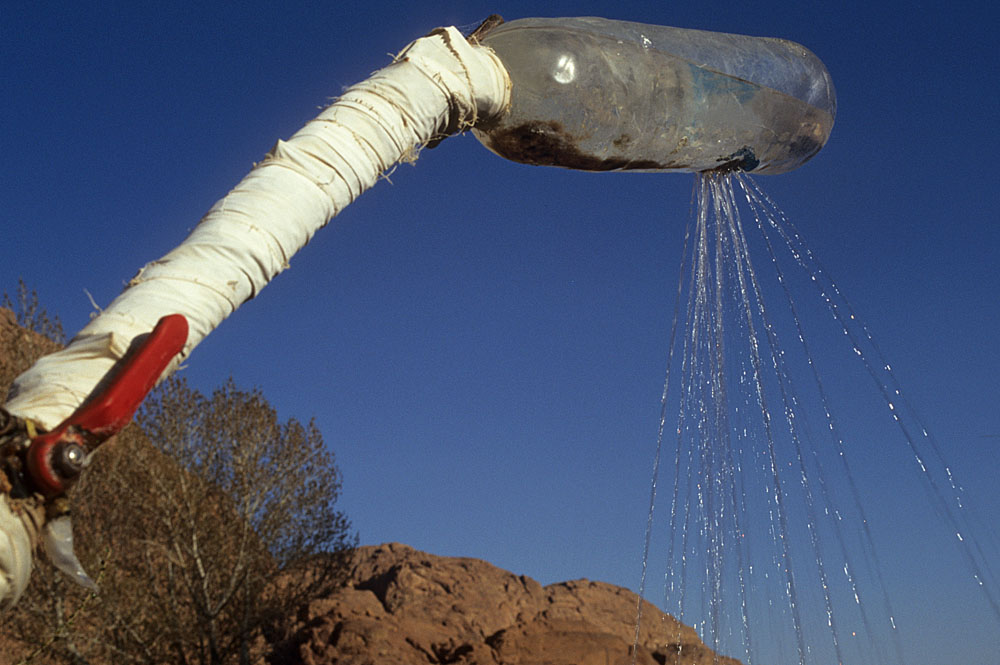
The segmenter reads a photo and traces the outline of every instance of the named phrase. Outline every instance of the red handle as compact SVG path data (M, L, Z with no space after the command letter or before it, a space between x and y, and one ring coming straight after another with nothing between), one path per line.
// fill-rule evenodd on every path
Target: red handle
M101 440L111 437L126 425L175 355L182 350L188 336L188 324L184 315L174 314L161 318L152 331L131 356L124 359L122 368L100 394L80 407L63 425L75 425L93 434Z
M182 350L187 340L188 324L184 315L174 314L160 318L153 330L139 346L121 361L118 371L99 394L86 402L54 430L34 438L26 454L28 471L37 488L49 497L65 491L77 472L56 467L78 464L87 452L115 434L125 426L174 356ZM56 460L61 454L66 460Z

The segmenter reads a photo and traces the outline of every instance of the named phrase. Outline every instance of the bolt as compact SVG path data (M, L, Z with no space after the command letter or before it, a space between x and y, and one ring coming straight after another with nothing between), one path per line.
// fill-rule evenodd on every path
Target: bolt
M86 452L79 444L70 442L58 444L53 451L53 466L64 478L69 479L74 478L80 474L84 467L86 458Z

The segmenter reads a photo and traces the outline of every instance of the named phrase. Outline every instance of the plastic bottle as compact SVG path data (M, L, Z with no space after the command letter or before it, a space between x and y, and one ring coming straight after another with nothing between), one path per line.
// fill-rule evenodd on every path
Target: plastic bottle
M786 40L717 33L594 18L532 18L503 23L480 39L498 54L513 81L510 110L496 122L476 129L477 138L498 155L524 163L588 170L701 171L738 168L768 175L792 170L816 154L828 140L837 107L832 81L822 62L805 47Z

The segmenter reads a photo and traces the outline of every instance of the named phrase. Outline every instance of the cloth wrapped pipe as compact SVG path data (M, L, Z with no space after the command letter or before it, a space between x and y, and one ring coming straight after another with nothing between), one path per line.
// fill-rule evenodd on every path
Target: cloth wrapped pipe
M455 27L437 29L406 47L391 64L350 89L287 141L280 141L231 192L213 206L184 242L165 256L143 267L116 299L74 337L65 349L44 357L15 380L5 407L8 412L47 431L57 426L87 399L129 350L136 338L148 334L163 315L182 314L191 327L182 353L162 374L167 377L205 336L285 268L291 258L315 233L400 160L413 159L421 147L501 113L509 102L509 83L502 65L490 49L469 42ZM14 605L28 583L33 551L38 541L53 542L41 528L39 505L45 501L40 494L17 499L0 495L0 609Z

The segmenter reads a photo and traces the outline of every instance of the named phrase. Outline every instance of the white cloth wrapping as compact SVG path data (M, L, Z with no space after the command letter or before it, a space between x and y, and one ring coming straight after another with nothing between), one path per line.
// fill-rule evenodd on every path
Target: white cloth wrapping
M0 493L0 610L4 610L17 602L28 582L32 564L33 543L27 527L22 521L21 517L13 512L7 496Z
M278 143L231 192L213 206L187 239L171 252L141 269L118 298L97 316L63 350L44 357L15 381L5 407L12 413L35 421L45 428L53 428L73 412L128 349L134 337L149 332L160 317L177 312L186 316L191 330L182 357L186 355L227 316L252 297L289 264L290 257L310 240L311 235L378 180L380 174L401 159L412 159L423 145L447 132L466 129L475 122L501 113L508 106L510 82L501 62L488 48L470 45L456 28L441 28L407 46L390 65L349 90L291 138ZM0 589L0 598L19 595L27 581L25 539L16 534L16 518L5 519L5 503L0 506L0 576L6 586ZM178 367L180 356L164 371L163 378Z

